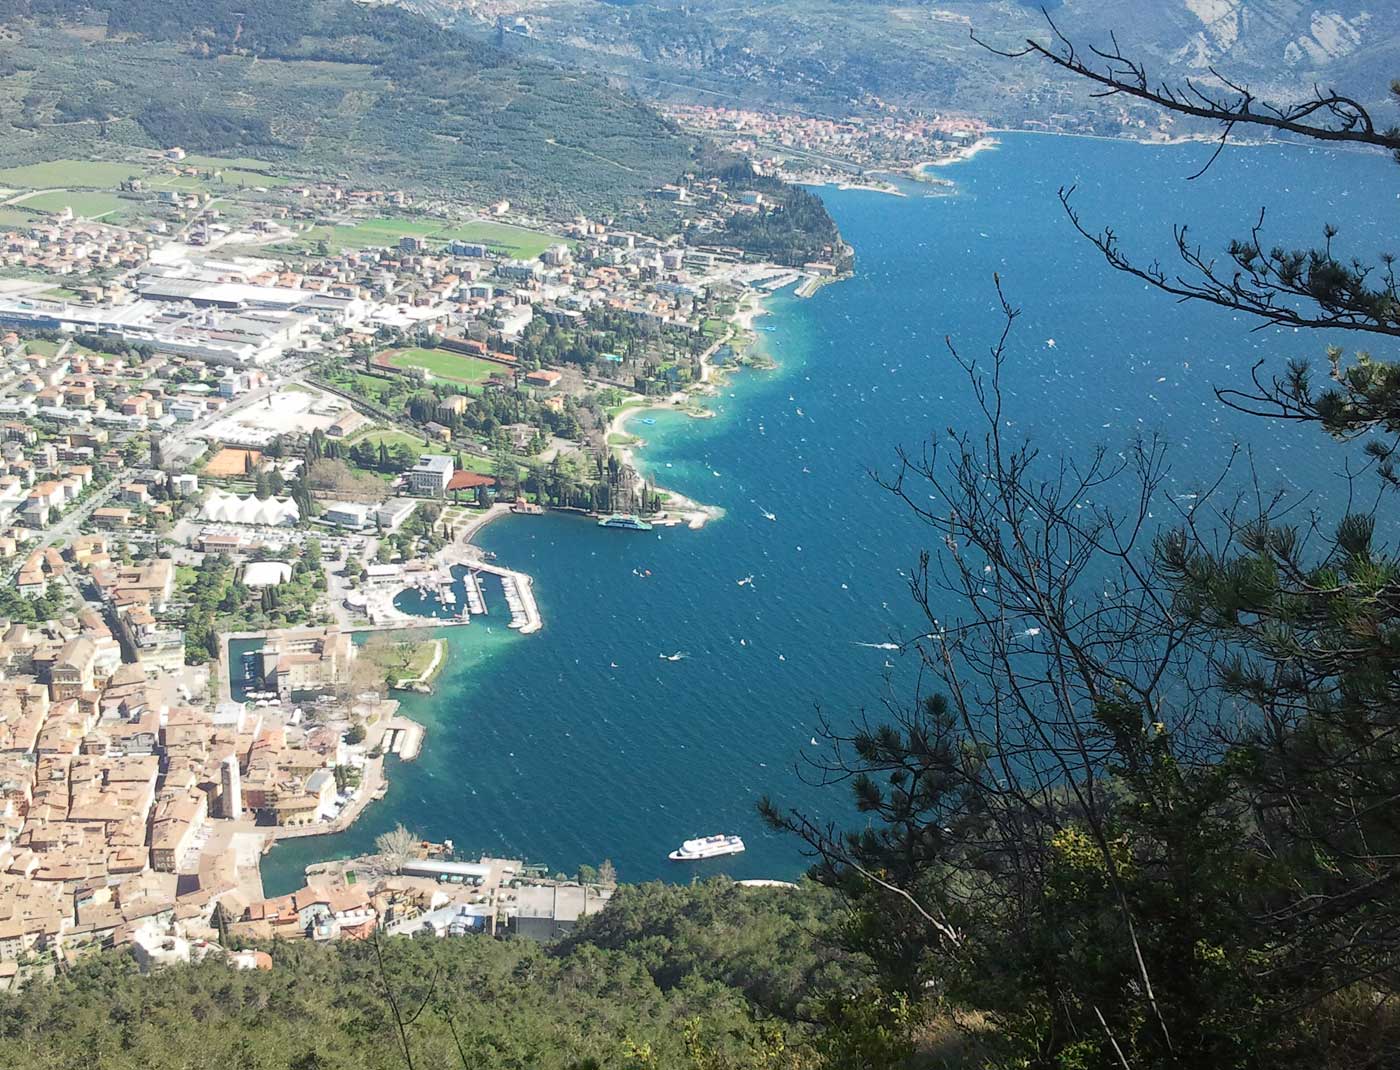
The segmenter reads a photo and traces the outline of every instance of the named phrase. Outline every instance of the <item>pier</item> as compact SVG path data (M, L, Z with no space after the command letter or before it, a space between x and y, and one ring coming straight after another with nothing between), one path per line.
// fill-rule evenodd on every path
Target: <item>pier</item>
M531 634L542 629L542 621L533 591L531 578L525 574L484 562L473 566L476 571L489 573L500 578L511 615L510 627L517 630L522 634Z
M486 615L487 609L477 570L469 569L464 579L464 587L466 595L468 612L472 615Z

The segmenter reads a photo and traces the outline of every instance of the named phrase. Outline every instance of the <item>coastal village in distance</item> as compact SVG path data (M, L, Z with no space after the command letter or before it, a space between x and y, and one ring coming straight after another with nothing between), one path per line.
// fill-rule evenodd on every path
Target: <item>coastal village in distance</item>
M695 175L655 190L648 205L671 233L603 219L527 217L506 201L468 208L399 191L301 183L263 162L135 150L122 160L58 161L0 172L0 817L0 987L112 945L130 947L144 967L199 958L222 946L269 938L353 939L374 932L507 932L551 940L606 902L616 877L607 866L566 880L519 860L458 858L452 847L392 833L377 856L315 867L295 894L265 898L258 859L277 840L341 830L384 793L386 755L410 762L430 739L397 709L396 692L429 690L448 653L433 629L466 626L484 615L528 635L543 627L531 579L473 546L473 534L495 517L563 509L612 527L705 524L713 510L649 482L633 467L627 419L658 406L700 418L726 369L767 360L755 342L763 296L794 287L801 296L848 270L850 251L834 242L795 262L726 240L741 223L782 213L778 178L856 184L966 155L988 143L979 124L957 118L809 129L811 120L689 107L673 119L750 157L749 180ZM252 952L229 954L231 965L264 965Z

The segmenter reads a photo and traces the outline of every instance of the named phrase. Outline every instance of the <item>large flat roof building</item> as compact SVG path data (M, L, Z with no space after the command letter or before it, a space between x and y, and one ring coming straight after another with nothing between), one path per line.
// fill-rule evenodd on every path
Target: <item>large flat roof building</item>
M418 496L439 497L443 496L452 477L455 467L453 459L449 456L428 454L421 456L417 464L405 473L407 484L410 492Z

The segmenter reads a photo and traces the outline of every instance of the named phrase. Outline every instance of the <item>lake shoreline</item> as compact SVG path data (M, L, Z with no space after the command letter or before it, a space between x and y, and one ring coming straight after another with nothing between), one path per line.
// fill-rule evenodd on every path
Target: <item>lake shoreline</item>
M712 419L715 413L698 405L697 397L715 394L720 379L732 369L718 366L713 361L714 354L725 345L751 347L759 344L754 336L756 319L771 313L765 302L774 295L747 293L740 296L735 309L728 319L735 332L715 342L700 359L700 379L692 390L679 390L661 399L625 407L611 418L604 432L605 441L623 462L639 470L638 455L647 445L646 439L627 431L628 421L652 412L682 412L692 419ZM686 525L694 531L725 514L718 506L706 505L678 492L657 485L657 491L664 496L666 504L679 510ZM625 443L614 443L614 439L624 437L633 440ZM663 510L660 516L664 518L669 510Z

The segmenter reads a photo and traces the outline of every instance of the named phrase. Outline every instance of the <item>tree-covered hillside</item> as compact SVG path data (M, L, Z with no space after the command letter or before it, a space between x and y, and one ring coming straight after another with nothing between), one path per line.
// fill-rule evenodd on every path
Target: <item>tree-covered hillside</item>
M0 1066L102 1068L106 1070L226 1069L387 1070L407 1067L635 1068L793 1068L815 1064L815 1033L796 1016L795 987L851 1002L860 993L864 974L853 958L826 959L822 934L830 929L836 898L818 889L744 889L719 879L689 888L623 887L606 913L566 944L547 949L523 939L401 937L318 946L302 941L274 945L271 971L236 971L218 959L141 976L128 956L113 951L89 960L53 981L0 997ZM406 1023L400 1035L390 993Z
M6 31L0 45L0 152L5 162L101 155L123 146L138 145L271 159L295 174L472 196L504 197L521 204L597 210L617 206L686 170L692 143L645 106L593 76L503 54L400 8L359 5L348 0L269 0L151 3L132 0L9 0L0 7Z

